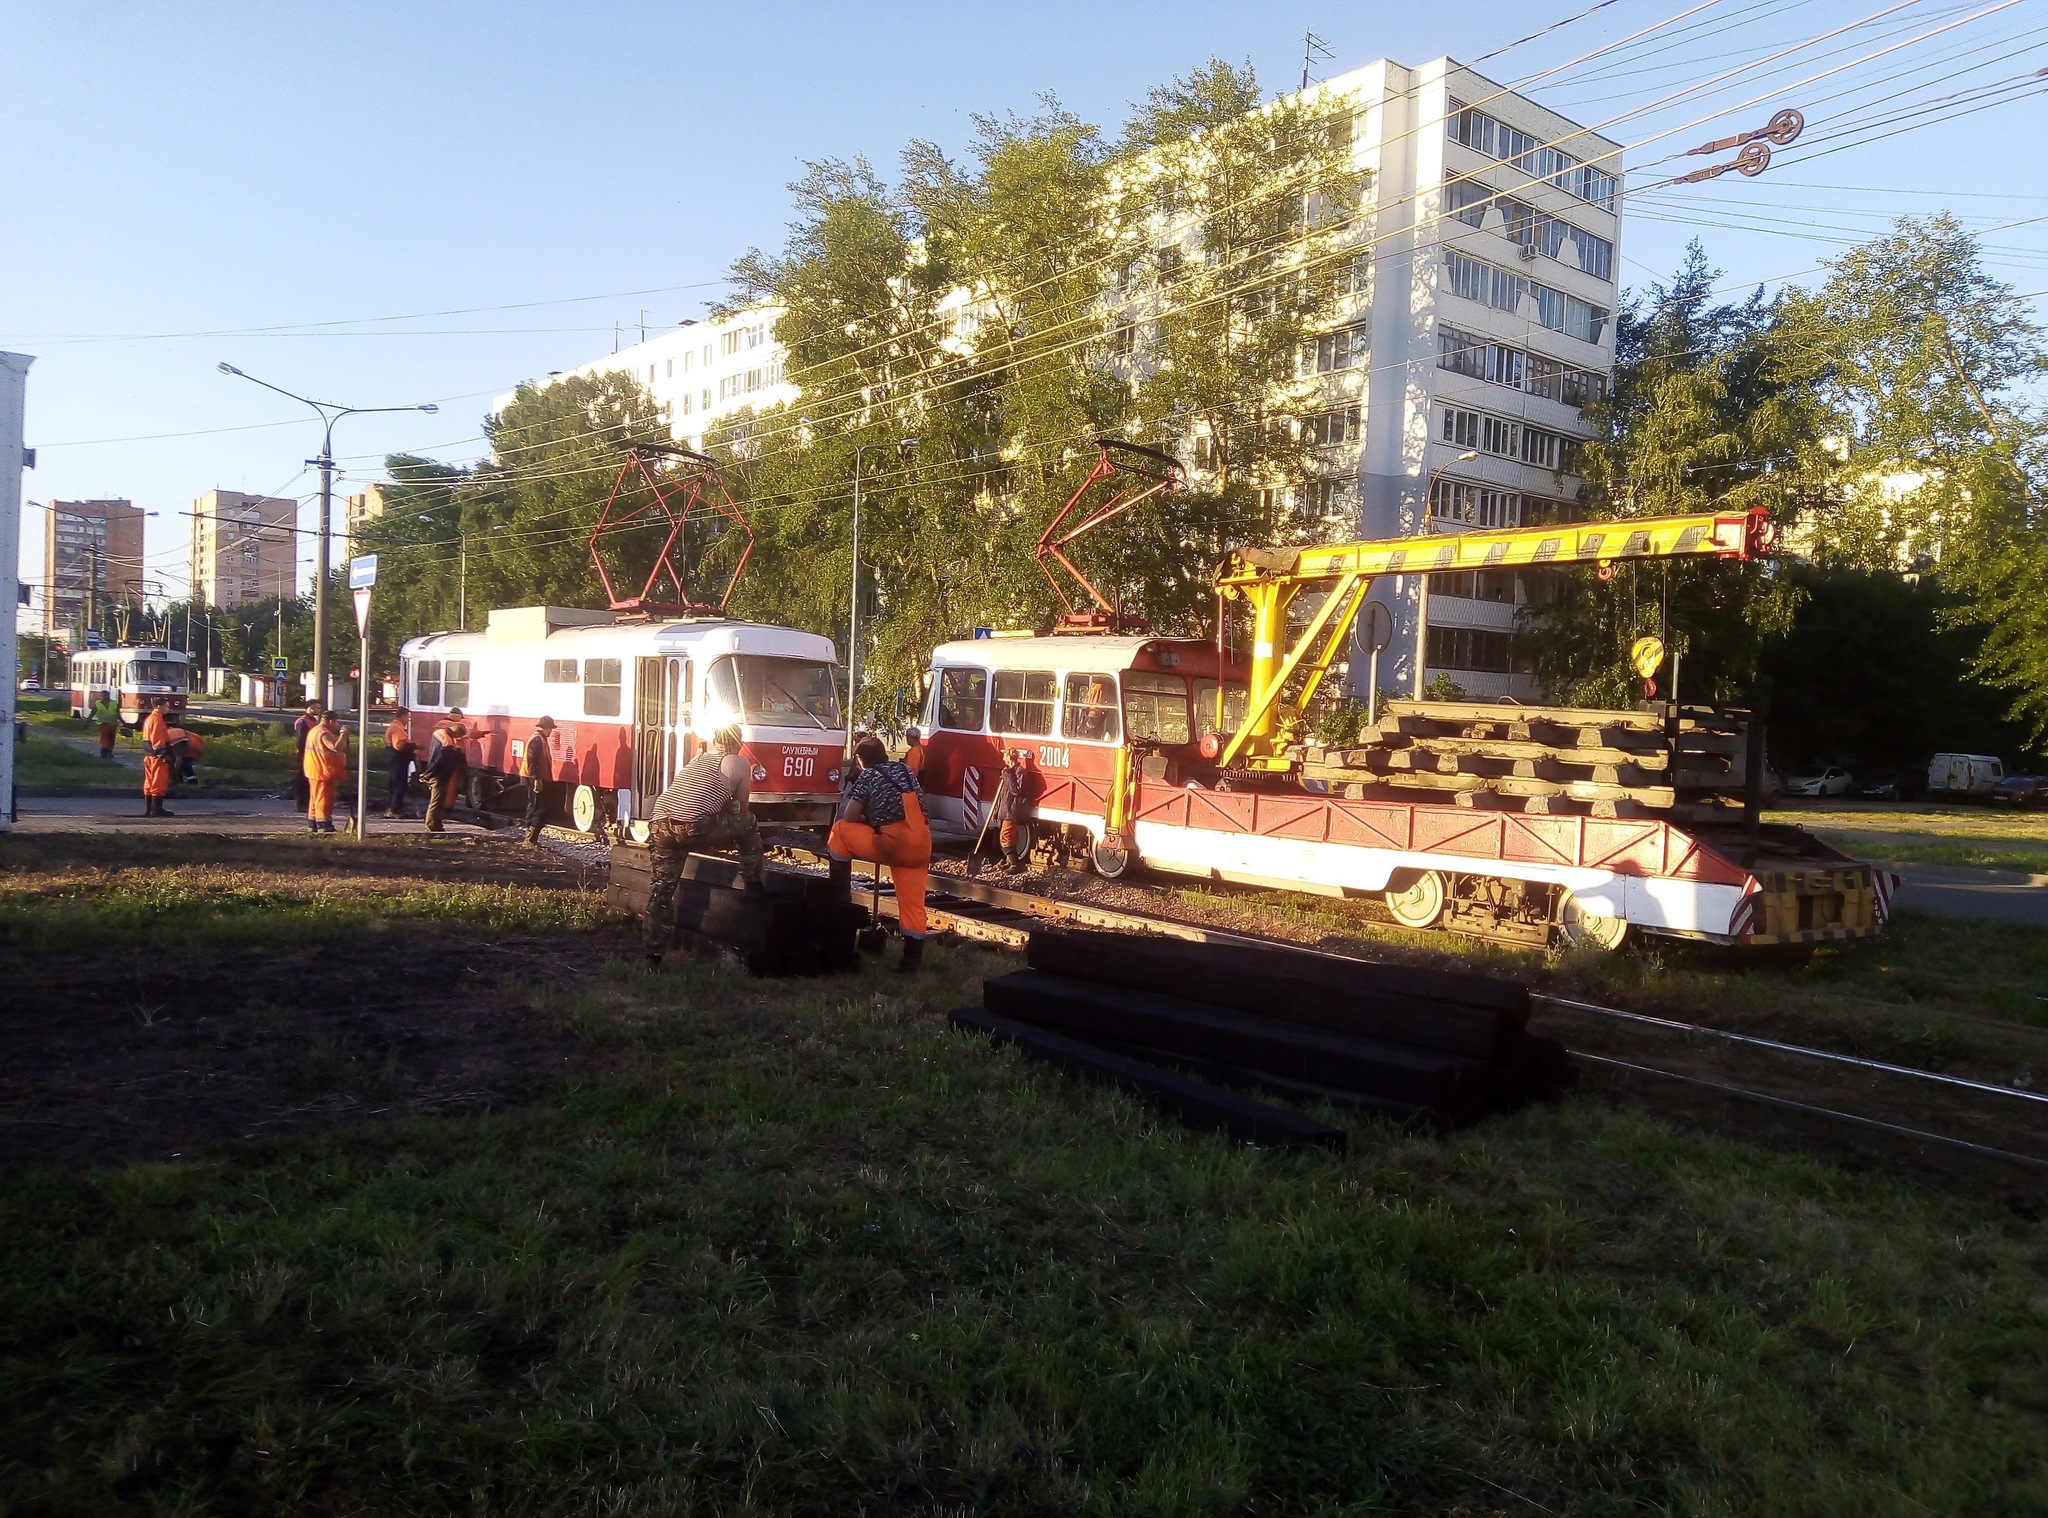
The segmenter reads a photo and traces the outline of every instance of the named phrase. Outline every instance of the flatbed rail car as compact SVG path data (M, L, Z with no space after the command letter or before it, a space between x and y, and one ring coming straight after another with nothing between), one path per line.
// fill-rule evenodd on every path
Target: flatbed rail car
M553 758L568 821L586 833L610 825L643 834L654 797L721 727L737 722L753 771L752 807L764 822L826 826L839 799L846 733L839 713L833 644L820 635L711 615L661 620L550 606L493 610L482 633L442 632L411 639L401 649L401 689L414 741L425 747L442 713L461 706L475 737L469 745L473 805L486 808L522 793L519 764L537 718L550 715L558 723Z
M190 660L185 653L161 645L107 647L78 652L70 659L69 702L72 717L87 717L95 691L115 692L120 708L120 722L127 728L138 728L155 700L164 698L173 714L185 711L188 699Z
M1380 898L1398 923L1534 944L1561 940L1617 949L1631 932L1735 945L1814 942L1875 936L1884 926L1897 880L1793 828L1762 827L1753 842L1739 827L1690 828L1659 817L1612 818L1482 809L1432 801L1355 799L1218 771L1213 761L1217 682L1223 682L1223 731L1243 719L1243 668L1221 661L1209 641L1141 637L1055 636L957 641L935 649L925 710L927 808L938 837L972 841L982 829L1008 747L1029 755L1036 832L1090 857L1103 875L1119 876L1135 859L1162 873L1333 896ZM1112 797L1125 784L1122 828L1111 827Z

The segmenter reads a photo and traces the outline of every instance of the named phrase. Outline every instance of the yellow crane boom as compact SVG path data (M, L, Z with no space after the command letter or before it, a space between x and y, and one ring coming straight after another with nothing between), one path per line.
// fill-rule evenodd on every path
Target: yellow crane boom
M1240 548L1230 553L1217 577L1219 596L1243 598L1253 614L1251 671L1247 715L1221 753L1220 762L1274 771L1293 767L1286 751L1299 740L1302 713L1348 645L1351 630L1375 578L1382 575L1594 562L1604 569L1618 561L1694 557L1746 560L1770 552L1773 532L1762 509L1739 513L1717 513L1524 527L1277 549ZM1298 633L1290 631L1290 615L1297 597L1324 592ZM1282 694L1297 678L1301 684L1290 698Z

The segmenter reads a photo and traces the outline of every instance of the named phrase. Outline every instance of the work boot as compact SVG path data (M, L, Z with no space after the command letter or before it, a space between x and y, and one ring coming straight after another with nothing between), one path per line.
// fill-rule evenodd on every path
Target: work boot
M906 974L916 973L920 968L925 945L925 938L907 935L903 936L903 945L901 958L896 968L897 973Z
M529 846L538 846L540 842L540 833L538 829L526 831L524 841Z
M830 858L828 872L828 883L835 895L844 894L850 897L851 889L851 859L842 859L834 856Z
M162 799L158 798L156 804L156 811L155 815L161 818L168 818L176 815L169 812Z

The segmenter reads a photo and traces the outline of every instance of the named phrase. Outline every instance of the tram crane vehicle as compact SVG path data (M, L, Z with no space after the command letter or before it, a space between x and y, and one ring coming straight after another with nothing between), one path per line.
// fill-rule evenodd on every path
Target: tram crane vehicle
M522 800L521 759L539 716L554 717L553 765L568 821L581 831L644 837L653 803L678 770L727 725L738 725L753 777L751 807L763 821L798 826L828 826L840 796L846 730L838 704L835 645L822 635L730 617L725 610L753 549L753 532L707 455L659 444L631 445L588 546L610 606L603 610L550 606L494 609L483 632L436 632L408 640L401 649L400 691L414 741L424 746L443 713L460 706L471 734L469 804L481 810ZM691 559L692 531L708 525L734 560L715 597L700 594L695 581L709 552ZM644 575L626 570L621 550L636 536L661 540Z
M1032 635L947 642L934 650L925 710L927 811L937 837L972 841L992 799L1004 748L1023 748L1036 775L1034 829L1045 843L1113 878L1140 862L1162 873L1381 902L1397 922L1528 944L1574 942L1612 951L1634 933L1744 946L1864 938L1882 931L1899 878L1843 855L1798 829L1696 821L1673 806L1579 799L1588 788L1544 780L1465 794L1404 794L1377 772L1333 770L1304 739L1307 706L1340 658L1373 579L1381 575L1523 565L1613 564L1648 558L1707 557L1742 562L1770 551L1772 530L1762 513L1715 513L1231 553L1218 575L1218 596L1245 600L1253 620L1250 657L1238 658L1217 638ZM1636 737L1657 725L1642 713L1583 713L1587 730ZM1476 725L1540 709L1472 706L1451 713Z

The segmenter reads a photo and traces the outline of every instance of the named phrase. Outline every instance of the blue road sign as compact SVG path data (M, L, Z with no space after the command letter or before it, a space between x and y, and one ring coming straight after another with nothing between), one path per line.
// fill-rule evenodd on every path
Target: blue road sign
M283 658L277 658L273 663L274 674L279 677L283 677L289 674L289 661Z
M349 566L349 577L348 584L351 589L361 589L373 586L376 580L378 559L376 555L365 555L351 559Z

